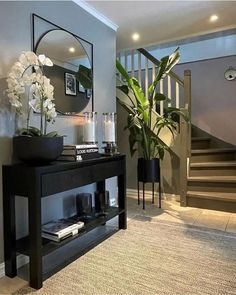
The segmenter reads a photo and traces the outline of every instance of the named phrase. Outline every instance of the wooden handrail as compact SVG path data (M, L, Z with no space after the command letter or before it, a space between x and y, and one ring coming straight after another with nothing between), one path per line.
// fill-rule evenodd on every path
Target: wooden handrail
M146 50L144 48L140 48L136 50L139 51L141 53L153 63L157 66L161 65L160 64L160 61L157 59ZM172 78L182 86L184 86L184 83L182 79L176 74L172 71L170 71L168 75Z

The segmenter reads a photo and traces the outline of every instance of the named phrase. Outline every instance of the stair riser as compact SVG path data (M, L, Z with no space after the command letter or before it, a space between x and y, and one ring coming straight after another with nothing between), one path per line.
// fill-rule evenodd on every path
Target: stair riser
M190 170L190 176L236 176L236 167L228 167L230 168L222 167L224 168L218 167L207 167L202 168L198 167L191 167Z
M194 149L206 149L210 148L210 144L209 141L205 140L207 141L202 141L202 140L200 141L192 141L191 148Z
M191 162L194 163L198 163L216 161L230 161L235 160L235 152L230 152L226 153L221 153L203 154L192 154L191 157Z
M188 181L188 190L191 191L195 191L214 192L229 192L233 193L236 192L236 183L217 182L194 182Z
M236 202L229 202L213 200L204 199L192 197L187 197L187 206L192 207L208 209L215 210L223 211L228 212L236 213Z

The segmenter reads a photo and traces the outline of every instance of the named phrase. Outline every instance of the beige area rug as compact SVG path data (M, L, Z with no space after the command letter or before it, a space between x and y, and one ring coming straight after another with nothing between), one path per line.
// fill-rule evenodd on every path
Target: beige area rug
M120 231L68 266L44 282L43 288L37 291L26 286L15 294L54 295L149 295L223 295L236 295L236 236L214 230L207 230L197 227L171 223L151 221L140 216L130 222L127 231Z

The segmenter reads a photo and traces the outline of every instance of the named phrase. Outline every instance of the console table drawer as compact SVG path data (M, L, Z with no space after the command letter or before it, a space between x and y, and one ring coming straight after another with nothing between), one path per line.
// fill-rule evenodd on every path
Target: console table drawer
M42 175L42 197L48 196L54 194L68 190L85 185L89 184L109 178L124 173L124 167L119 160L114 162L102 163L92 166L87 166L69 170L67 170L55 173L50 173Z

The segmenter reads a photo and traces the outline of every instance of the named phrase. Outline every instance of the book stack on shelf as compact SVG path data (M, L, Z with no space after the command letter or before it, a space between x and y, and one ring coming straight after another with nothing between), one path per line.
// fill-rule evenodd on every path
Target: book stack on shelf
M56 221L52 221L43 225L42 226L42 237L56 242L59 242L67 238L77 234L84 226L84 222L80 221L76 223L74 223L65 219L60 219Z
M58 159L58 160L63 161L72 161L70 162L76 161L92 159L100 157L98 145L94 144L86 144L82 145L64 145L63 151L61 155Z

